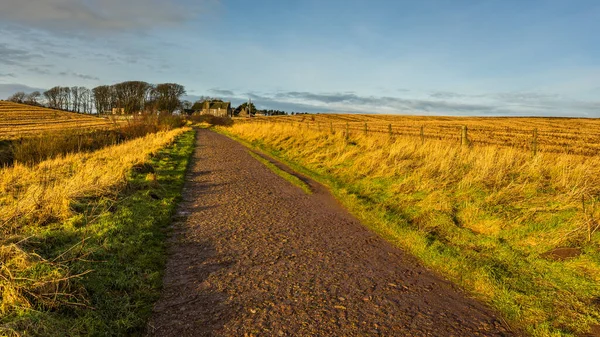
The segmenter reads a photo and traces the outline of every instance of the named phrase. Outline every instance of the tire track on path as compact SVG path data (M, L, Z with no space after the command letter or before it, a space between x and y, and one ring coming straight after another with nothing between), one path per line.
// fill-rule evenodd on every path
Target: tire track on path
M309 182L316 192L308 195L271 171L248 154L248 148L211 130L198 130L196 149L171 237L162 295L156 304L148 328L149 336L471 336L508 336L514 334L492 310L472 299L459 289L421 266L415 259L369 231L344 209L324 188L313 181Z

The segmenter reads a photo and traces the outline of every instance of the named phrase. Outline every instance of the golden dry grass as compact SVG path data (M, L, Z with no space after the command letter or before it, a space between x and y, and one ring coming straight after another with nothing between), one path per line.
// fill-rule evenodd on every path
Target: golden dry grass
M254 122L300 123L309 128L326 130L332 127L339 131L345 131L347 123L351 133L364 133L364 123L367 123L368 132L388 133L390 125L394 134L419 138L422 126L425 139L436 139L459 143L462 126L467 126L469 139L476 145L493 145L531 149L534 129L538 129L538 147L540 151L559 153L590 155L600 155L600 119L568 118L537 118L515 117L442 117L385 115L317 114L308 115L261 117L253 119ZM249 121L242 119L237 119L237 121Z
M88 115L74 113L51 109L4 101L0 101L0 139L10 139L42 133L75 129L87 129L112 128L115 124L106 119Z
M108 147L92 153L77 153L45 161L35 166L30 166L17 163L13 166L0 169L0 231L6 234L12 225L22 221L27 221L30 225L32 220L41 223L55 219L63 220L71 216L71 203L75 200L82 198L108 194L113 191L118 190L119 185L125 182L126 175L134 165L144 162L148 156L171 142L186 129L176 129L171 131L152 134L118 145Z
M429 137L423 142L413 135L391 137L385 133L364 133L357 129L346 139L344 119L377 120L380 116L316 116L314 122L311 115L294 117L295 124L280 122L286 117L254 119L222 130L263 148L289 162L298 164L299 168L330 185L342 202L376 231L420 258L423 262L501 311L506 318L537 336L550 336L581 334L589 331L592 325L600 323L600 207L596 206L600 198L600 157L563 153L541 152L534 156L530 150L504 145L488 145L462 146L454 139ZM508 119L503 123L547 130L559 129L559 121L540 119ZM445 121L447 125L486 123L490 129L504 119L430 118L433 126ZM564 261L556 261L544 257L544 253L558 247L577 247L583 254ZM576 124L589 133L598 127L597 120L565 120L565 133L575 137ZM417 125L430 121L429 117L397 117L408 125L411 120ZM598 146L596 142L572 147L575 153ZM337 122L333 134L324 122L329 119ZM315 127L307 128L306 123L321 122L320 131ZM383 116L388 123L396 117Z
M47 261L37 254L22 249L23 243L27 241L29 233L43 232L43 226L52 222L62 222L74 216L74 205L86 198L113 197L122 189L132 168L147 161L150 156L174 141L177 136L190 129L181 128L169 131L160 132L90 153L79 153L53 159L31 166L18 164L0 169L0 317L16 312L40 306L51 309L60 304L75 302L86 303L78 298L82 296L82 289L73 289L70 280L74 277L59 260Z

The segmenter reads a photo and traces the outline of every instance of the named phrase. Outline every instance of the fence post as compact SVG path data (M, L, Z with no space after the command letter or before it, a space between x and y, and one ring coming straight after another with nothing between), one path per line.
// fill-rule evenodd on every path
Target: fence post
M364 124L364 134L367 135L368 133L368 127L366 121Z
M333 124L334 123L330 122L330 131L333 135L334 131L333 128Z
M461 146L468 146L469 144L468 135L468 131L467 126L462 126L461 139Z
M538 130L536 127L533 131L532 147L532 151L534 156L537 154L538 140Z
M420 138L423 145L424 143L425 138L424 133L424 126L420 126Z
M317 130L320 132L321 131L320 126L320 122L317 122Z
M349 137L349 124L347 121L346 126L346 133L345 135L346 141Z
M389 137L392 138L393 134L392 129L392 125L391 122L388 126Z

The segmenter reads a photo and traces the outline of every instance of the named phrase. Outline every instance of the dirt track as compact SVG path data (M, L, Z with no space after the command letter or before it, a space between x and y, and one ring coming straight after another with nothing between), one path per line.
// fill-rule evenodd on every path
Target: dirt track
M153 316L148 326L148 334L154 336L379 336L506 336L514 334L491 310L469 298L457 288L420 266L414 259L367 230L337 203L324 188L309 180L315 194L309 195L278 176L249 155L245 147L223 136L207 130L199 130L196 151L171 241L162 297L155 306Z

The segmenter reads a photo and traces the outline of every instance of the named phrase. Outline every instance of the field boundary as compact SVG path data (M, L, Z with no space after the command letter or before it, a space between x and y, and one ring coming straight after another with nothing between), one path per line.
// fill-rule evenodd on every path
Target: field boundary
M235 119L235 123L245 124L250 123L261 124L268 123L288 125L303 130L310 130L332 134L341 133L347 138L362 135L371 135L386 136L392 139L399 137L417 139L424 143L428 141L443 141L457 145L466 146L497 146L515 148L530 152L534 155L539 152L562 153L589 156L594 156L600 154L600 139L597 133L576 131L566 133L556 129L546 129L539 127L506 127L472 126L473 121L456 117L452 124L427 124L423 122L415 121L404 123L400 121L389 122L379 121L318 121L321 119L334 118L325 114L303 116L299 121L298 116L257 117L244 119L240 118ZM516 119L528 117L512 117Z

